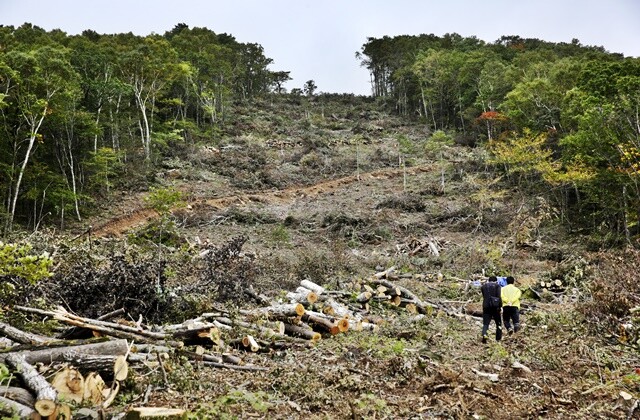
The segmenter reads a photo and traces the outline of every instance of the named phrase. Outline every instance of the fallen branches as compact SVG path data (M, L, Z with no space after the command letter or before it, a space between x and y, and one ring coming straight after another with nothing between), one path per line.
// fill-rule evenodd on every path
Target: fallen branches
M57 393L53 387L48 383L44 377L40 375L32 365L26 362L24 356L15 354L9 356L5 359L6 363L18 373L27 388L32 391L36 398L34 405L35 410L42 416L49 416L55 412L57 404Z

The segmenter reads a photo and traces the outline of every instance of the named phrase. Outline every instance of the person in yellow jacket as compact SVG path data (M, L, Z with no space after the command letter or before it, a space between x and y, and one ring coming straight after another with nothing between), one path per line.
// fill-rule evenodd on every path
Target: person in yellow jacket
M520 316L519 312L520 308L520 298L522 294L521 290L514 285L515 281L514 277L510 276L506 278L507 285L501 289L501 294L503 314L503 321L508 333L511 334L520 330ZM513 329L511 324L513 320Z

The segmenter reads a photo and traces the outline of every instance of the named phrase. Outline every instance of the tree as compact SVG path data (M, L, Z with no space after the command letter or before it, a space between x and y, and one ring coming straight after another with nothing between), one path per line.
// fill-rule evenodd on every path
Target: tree
M7 82L13 86L7 91L11 93L10 100L25 124L24 128L19 126L14 139L15 150L23 149L23 157L21 162L17 162L16 174L12 189L12 196L9 207L9 215L6 225L7 230L11 230L16 211L16 207L21 190L21 186L25 171L34 149L36 141L44 141L40 131L45 118L54 111L54 102L65 90L69 84L76 76L71 67L65 50L48 46L44 46L27 53L12 51L6 54L7 63L13 70L13 81ZM23 140L27 146L22 148Z
M122 72L133 92L136 104L139 111L141 137L145 160L149 161L151 154L151 147L153 119L159 97L161 93L177 75L181 68L178 64L176 53L166 40L155 36L149 36L144 39L143 43L137 46L127 54L123 61Z
M314 80L309 80L304 84L303 88L303 92L309 97L313 96L317 88L316 84L315 84Z
M293 80L290 76L290 71L279 71L272 73L272 77L271 86L273 86L273 90L277 93L284 93L286 90L282 85L288 81Z

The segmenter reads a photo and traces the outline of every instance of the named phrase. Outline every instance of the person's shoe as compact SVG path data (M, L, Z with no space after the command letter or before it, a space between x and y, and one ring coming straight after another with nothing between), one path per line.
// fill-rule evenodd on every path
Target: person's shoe
M483 344L486 344L487 342L487 336L485 335L486 336L482 336L482 340L481 340Z
M509 335L512 335L514 332L514 330L512 329L508 329L507 331Z

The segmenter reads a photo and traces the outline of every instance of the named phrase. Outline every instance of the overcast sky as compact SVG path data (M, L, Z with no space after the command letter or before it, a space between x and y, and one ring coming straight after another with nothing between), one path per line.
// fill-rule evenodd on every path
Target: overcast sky
M206 27L217 33L229 33L239 41L257 43L264 47L266 56L275 60L270 69L290 71L293 79L284 86L289 89L302 86L307 80L313 79L321 92L352 92L358 94L370 94L369 73L360 66L354 55L370 37L428 34L442 35L455 32L463 36L475 36L491 43L503 35L517 35L555 42L568 42L577 37L582 44L602 46L608 51L636 57L640 56L640 0L318 0L23 0L0 0L0 24L18 26L28 21L47 30L60 29L70 34L77 34L88 28L100 33L132 32L137 35L162 34L181 22L193 27Z

